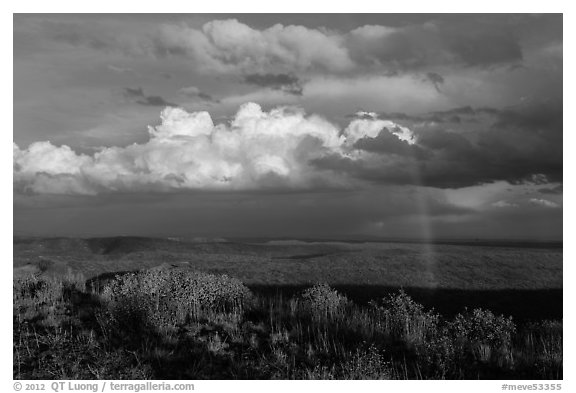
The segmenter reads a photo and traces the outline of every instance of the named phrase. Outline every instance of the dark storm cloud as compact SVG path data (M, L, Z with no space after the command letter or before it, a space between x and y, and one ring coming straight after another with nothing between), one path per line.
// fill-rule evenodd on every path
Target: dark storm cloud
M377 112L378 117L401 122L405 122L409 125L420 122L449 123L476 123L487 122L490 128L518 128L526 130L537 130L548 133L556 137L561 136L563 120L562 115L562 104L561 99L555 99L551 98L510 108L497 109L499 108L463 106L440 111L436 111L420 114L409 114L401 112ZM347 114L345 118L358 118L358 114Z
M442 111L437 111L429 113L429 119L432 119L437 122L450 122L455 119L459 119L456 121L458 122L464 117L469 118L474 116L480 111L469 106L464 106Z
M440 124L425 125L415 129L417 143L413 145L399 139L387 130L383 130L374 138L364 137L354 144L356 149L372 153L374 155L357 160L334 154L314 160L313 164L321 168L347 173L351 176L385 184L417 184L442 188L458 188L503 180L515 184L541 184L561 182L563 173L562 138L562 103L548 102L514 109L498 110L491 108L479 108L463 107L427 115L426 119L441 118ZM465 117L474 127L464 126L461 120L454 121L454 116ZM490 116L490 123L484 119L476 124L472 121L476 116Z
M427 153L417 145L411 145L401 139L392 132L382 131L374 138L365 137L360 139L354 144L354 148L365 151L381 154L389 154L401 156L416 157L421 157Z
M124 88L124 96L129 99L133 100L137 103L141 105L148 106L158 106L162 107L169 106L175 107L179 105L166 101L162 96L150 96L146 95L141 87L136 88Z
M450 30L445 33L449 50L459 58L465 65L472 66L489 66L510 63L521 62L523 58L522 48L516 37L505 31L490 31L486 32L460 31L456 34Z
M263 193L212 193L184 194L145 195L125 194L87 198L76 196L17 196L15 203L16 218L14 223L15 231L47 231L52 226L52 235L86 234L137 234L153 236L165 236L166 232L181 235L200 234L226 236L298 236L309 235L313 236L344 235L366 231L367 227L376 221L397 220L422 214L420 203L426 201L426 214L430 217L439 217L444 215L463 216L470 213L470 209L452 205L441 199L415 192L405 193L396 187L373 188L370 193L358 192L330 192L306 194ZM33 219L38 221L37 227L31 227L28 222ZM419 230L419 223L411 227L412 231ZM116 222L112 227L109 222Z
M470 21L465 25L458 23L440 23L432 21L421 24L395 28L373 25L361 27L350 32L347 37L347 47L353 59L359 64L366 66L385 66L388 70L399 71L420 70L428 66L441 65L452 65L470 67L486 67L498 65L522 63L523 57L522 48L518 39L506 24L493 24L488 26L477 21ZM437 89L444 79L438 74L432 72L427 75Z
M551 132L550 136L558 137L562 137L563 121L563 116L562 100L553 101L548 100L540 105L529 105L517 110L508 109L500 110L496 110L492 109L492 113L497 117L498 121L495 125L497 127L509 127L527 129L539 132Z
M402 112L380 112L376 113L379 118L391 120L411 125L414 123L431 122L438 123L479 123L479 118L483 115L491 117L491 120L498 119L504 120L507 117L515 117L516 115L507 114L506 110L502 110L488 107L474 108L470 106L463 106L441 111L436 111L419 114L410 114ZM371 118L370 114L357 113L345 115L346 118Z
M273 74L269 73L267 74L249 74L244 77L244 82L248 84L269 88L276 90L280 90L293 95L302 95L303 89L301 84L299 78L292 74Z

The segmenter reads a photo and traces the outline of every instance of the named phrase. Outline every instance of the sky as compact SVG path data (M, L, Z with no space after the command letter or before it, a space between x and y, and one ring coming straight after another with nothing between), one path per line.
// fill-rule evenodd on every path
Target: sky
M68 236L294 237L356 239L395 238L424 239L502 239L557 240L562 239L563 173L563 43L561 15L505 14L243 14L47 15L15 14L13 28L14 151L13 156L14 231L15 235Z

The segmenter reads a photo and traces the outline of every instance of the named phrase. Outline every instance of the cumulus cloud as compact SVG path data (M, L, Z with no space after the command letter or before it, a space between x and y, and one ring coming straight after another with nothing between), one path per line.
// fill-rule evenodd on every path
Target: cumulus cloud
M384 120L378 119L374 113L366 112L361 112L357 113L361 116L351 122L344 131L347 144L355 144L360 141L366 139L375 139L380 135L382 130L388 131L387 134L391 134L396 137L396 139L404 142L411 146L417 141L411 130L389 120Z
M119 52L129 56L173 56L187 59L195 71L216 74L231 74L294 73L298 75L311 72L336 74L366 72L395 76L407 72L425 73L430 70L443 70L445 66L470 68L519 65L525 56L520 41L508 22L486 24L479 18L466 18L466 23L459 23L455 20L432 20L394 26L367 24L348 30L337 30L320 26L314 27L290 24L276 24L264 28L251 26L236 19L213 20L200 25L193 20L189 23L173 22L143 27L140 22L125 30L113 24L57 21L39 21L33 32L60 45L84 47L103 52ZM558 57L556 53L561 53L561 43L541 51L541 58Z
M364 25L347 32L334 31L324 28L311 28L299 25L287 25L277 24L265 29L256 29L235 19L209 21L199 29L185 24L164 24L153 36L153 42L149 45L156 55L183 56L191 59L197 69L207 72L229 73L234 72L248 73L308 71L313 70L336 73L343 73L361 69L375 69L395 74L399 72L418 70L423 71L425 67L451 65L466 67L482 67L503 64L515 64L522 60L522 50L517 38L502 26L493 25L489 29L480 24L473 26L456 26L427 22L422 24L397 27L378 25ZM438 73L426 74L437 89L444 79Z
M149 142L129 146L104 148L94 155L81 155L65 146L58 147L46 142L34 143L26 149L14 148L14 182L16 190L25 192L70 193L88 193L148 190L167 191L177 189L244 190L265 188L282 189L311 189L331 187L354 187L368 183L427 186L441 188L460 188L503 180L513 184L538 184L559 183L562 178L562 155L561 130L555 117L534 114L535 107L523 114L484 109L480 110L464 107L445 112L445 122L382 119L377 112L360 111L343 129L316 115L307 115L300 109L293 107L279 107L266 112L256 103L243 104L232 120L216 125L208 112L188 112L179 108L165 108L161 115L161 125L149 128ZM451 122L448 118L454 112L466 117L467 121ZM527 128L525 116L531 119L545 118ZM472 122L475 114L481 116L482 121ZM134 89L133 94L139 95L142 89ZM492 123L484 121L486 116L492 118Z
M155 36L154 47L157 53L163 55L181 55L192 59L201 70L213 72L229 72L234 71L261 72L272 68L294 70L304 70L314 68L337 72L344 71L353 68L353 63L349 57L341 36L326 30L313 29L302 26L277 24L262 30L255 29L234 19L214 20L203 25L201 29L195 29L184 24L174 25L163 25Z
M67 146L55 146L48 142L37 142L22 150L14 144L14 186L18 192L76 194L95 194L103 192L152 191L166 191L182 189L239 190L271 188L307 189L317 187L340 187L349 185L348 177L323 170L311 164L316 159L329 154L361 159L362 152L354 147L355 143L365 137L377 137L381 132L390 133L407 143L415 143L409 130L386 120L355 119L343 131L319 116L306 114L298 108L282 107L266 112L257 104L249 103L242 106L229 124L215 124L207 111L189 113L182 109L168 107L161 112L161 125L149 128L150 139L147 143L105 148L91 156L76 153Z

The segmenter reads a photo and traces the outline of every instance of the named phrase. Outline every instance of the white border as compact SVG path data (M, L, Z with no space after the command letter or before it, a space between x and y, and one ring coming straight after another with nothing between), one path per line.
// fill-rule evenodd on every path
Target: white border
M574 293L571 283L576 261L574 249L575 240L571 225L576 218L574 207L571 203L574 199L573 171L576 167L571 148L576 146L575 123L571 115L575 104L568 98L574 87L574 30L575 21L572 2L566 1L525 1L521 2L486 0L478 2L413 0L409 2L368 1L328 2L305 0L292 0L288 2L260 1L209 1L173 0L165 2L125 2L106 0L92 2L27 0L3 5L1 25L4 51L12 54L12 35L13 13L228 13L381 13L404 13L416 10L420 13L466 13L470 12L497 13L533 12L564 13L564 69L569 70L564 76L564 111L565 115L564 132L564 151L566 180L564 184L564 236L565 240L564 261L564 321L565 341L563 391L573 391L574 373L574 313L570 308ZM13 202L11 190L12 168L11 152L13 121L13 61L3 61L2 65L3 91L2 98L3 118L5 125L3 133L0 173L5 190L0 195L3 208L0 242L4 264L2 292L0 296L5 323L0 324L1 381L2 390L8 392L13 391L11 366L12 360L12 327L8 320L12 312L12 292L9 280L12 276L12 263ZM311 390L322 389L338 392L348 392L352 389L381 392L385 390L397 392L426 390L432 392L492 392L501 391L502 381L309 381L197 381L196 392L244 390L268 392L272 389L278 392L287 392L297 389ZM514 383L527 385L537 381L508 381Z

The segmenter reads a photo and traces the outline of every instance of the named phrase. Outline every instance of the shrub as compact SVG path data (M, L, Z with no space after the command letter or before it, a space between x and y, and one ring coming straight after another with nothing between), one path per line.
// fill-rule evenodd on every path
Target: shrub
M183 270L156 270L119 276L104 289L101 298L86 291L82 277L51 278L31 276L14 280L13 353L14 377L27 379L150 378L173 379L222 378L311 378L315 379L460 378L562 378L562 321L546 321L522 325L517 334L513 320L479 309L465 312L447 320L423 307L402 291L369 306L355 306L344 296L325 284L317 284L289 300L280 296L252 300L252 294L241 282L233 278Z
M51 326L56 327L62 325L68 320L68 316L73 305L70 301L74 294L79 291L76 286L81 286L67 277L63 279L41 277L30 275L31 276L18 278L13 280L13 291L14 315L20 321L34 320L46 326Z
M54 265L54 262L50 260L45 259L41 258L38 263L38 267L41 273L43 273L47 271L50 267Z
M306 289L301 296L305 309L312 314L313 318L322 320L334 317L341 314L342 312L350 303L346 296L343 295L338 292L325 283L319 283L310 288Z
M546 379L562 379L563 347L563 330L562 321L552 321L546 320L538 322L532 322L523 327L519 332L515 341L516 347L515 353L516 365L529 370L531 374Z
M28 301L33 301L35 305L43 304L43 305L56 303L62 300L62 290L64 287L64 282L54 279L45 279L32 275L20 278L13 279L13 295L15 304L24 303Z
M169 328L186 322L188 318L208 317L217 313L240 313L252 297L251 292L238 280L225 275L219 276L198 272L190 272L182 270L152 270L139 273L132 273L119 276L104 289L102 296L108 302L114 318L120 322L142 320L151 323L154 327Z
M447 327L448 333L453 339L456 346L456 350L463 356L472 356L475 360L485 363L489 362L495 358L501 363L511 361L510 354L513 336L516 331L516 327L511 317L496 316L489 310L475 309L472 311L467 311L463 314L458 314L453 321L449 322Z
M380 328L383 329L385 334L394 340L398 340L402 341L410 346L420 345L434 337L437 333L439 319L439 315L431 311L424 311L424 307L420 304L416 302L401 289L398 294L393 294L383 299L383 306L372 303L374 310L379 317Z

